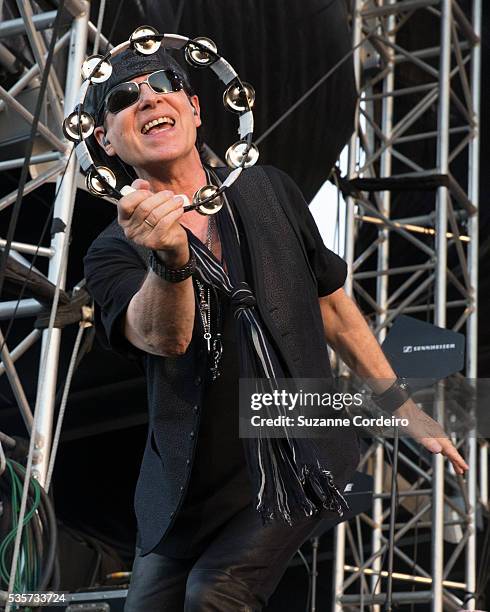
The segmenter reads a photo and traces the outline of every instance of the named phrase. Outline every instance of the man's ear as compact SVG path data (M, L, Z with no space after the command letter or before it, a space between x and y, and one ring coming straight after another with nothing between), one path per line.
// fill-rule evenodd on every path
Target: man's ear
M196 127L200 127L202 124L202 122L200 114L200 108L199 99L197 95L192 95L194 96L189 96L189 101L191 105L193 108L194 114L194 118Z
M102 126L97 126L94 131L94 135L98 143L108 156L113 156L116 154L113 146L108 139Z

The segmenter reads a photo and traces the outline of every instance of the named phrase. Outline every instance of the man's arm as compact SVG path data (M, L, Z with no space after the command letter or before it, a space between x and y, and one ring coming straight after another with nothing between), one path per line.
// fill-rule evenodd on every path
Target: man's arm
M357 374L362 378L383 379L385 388L382 383L376 392L380 393L392 383L397 377L384 355L380 346L370 329L358 307L350 297L345 293L345 289L341 288L331 294L319 299L325 334L328 343L339 355L344 362Z
M178 283L168 282L161 278L150 270L147 275L139 291L134 295L129 304L124 319L124 333L126 337L133 345L142 350L149 353L162 356L178 356L185 352L191 340L194 321L195 308L194 293L191 278ZM178 268L186 263L188 256L182 263L176 261L168 267Z
M325 334L327 342L338 354L343 361L360 377L369 379L374 392L378 394L388 388L397 377L356 304L342 288L329 295L319 299ZM462 474L469 468L439 425L422 411L418 409L412 400L409 400L393 413L397 416L409 415L411 426L407 428L411 435L433 453L441 452L451 461L457 473ZM437 432L436 436L431 434Z
M138 292L131 299L126 312L123 331L126 337L134 346L148 353L164 356L177 356L185 352L192 338L195 310L194 292L191 278L177 283L168 282L150 270ZM118 201L118 221L124 231L127 238L142 246L158 251L159 256L166 266L176 269L185 265L189 259L190 253L186 232L179 222L184 212L182 199L175 198L173 193L164 191L154 194L147 190L149 183L138 178L132 185L137 190Z

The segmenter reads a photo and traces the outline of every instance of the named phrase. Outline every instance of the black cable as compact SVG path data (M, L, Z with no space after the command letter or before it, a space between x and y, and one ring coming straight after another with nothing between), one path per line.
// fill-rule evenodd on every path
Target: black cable
M345 207L347 206L346 197L343 192L339 183L339 177L341 177L341 172L340 165L335 165L329 176L330 181L333 183L337 190L337 196L336 225L334 233L334 239L333 243L335 251L339 251L340 247L340 198L341 196ZM343 245L345 250L345 243L344 245Z
M476 581L477 585L475 597L477 605L485 603L480 601L480 599L484 593L490 577L490 521L488 516L487 519L487 526L485 532L484 541L482 546L482 550L480 555L479 570Z
M57 553L58 536L56 519L54 509L50 499L42 487L41 488L41 496L48 520L48 527L50 535L48 546L48 551L43 569L42 577L39 584L38 590L41 591L47 590L53 573L54 563Z
M7 170L2 170L2 178L6 178L10 180L10 182L14 185L16 190L18 183L18 178L14 173ZM47 209L49 210L50 205L46 203L45 199L38 195L36 189L29 194L30 199L31 198Z
M37 99L36 106L32 121L31 130L21 174L16 201L12 210L12 214L10 220L2 260L0 267L0 294L1 296L3 287L8 258L17 224L25 186L27 180L29 169L29 164L32 153L45 94L47 88L49 75L54 55L54 50L58 34L61 24L61 20L64 4L64 0L60 0L58 9L52 30L52 36L49 47Z
M393 576L392 578L394 555L394 544L396 511L397 499L396 495L397 489L397 475L398 467L399 445L399 431L397 426L395 426L395 436L393 446L393 456L392 471L391 490L390 509L391 509L388 540L388 569L387 584L388 582L385 606L385 612L392 612Z
M310 605L312 593L312 572L305 557L300 548L296 551L298 555L302 561L307 573L308 581L308 588L305 612L308 612Z
M111 553L115 551L120 556L133 559L134 555L134 545L130 545L124 546L119 539L112 538L105 533L99 531L92 526L79 522L75 522L73 527L70 527L63 523L63 530L71 534L76 539L83 543L85 542L80 534L88 534L95 538Z
M48 543L48 551L46 556L46 560L43 564L43 569L38 586L39 591L46 591L53 571L54 561L56 553L57 543L57 526L53 507L49 498L41 485L40 487L41 502L45 511L47 521L46 530L50 535ZM25 472L16 462L12 462L13 469L23 482L26 476ZM34 486L32 480L29 483L29 491L32 486L32 492L34 492Z
M43 566L45 562L45 557L47 556L47 552L49 547L50 536L49 531L49 526L46 513L42 501L38 509L39 520L40 520L43 536L46 545L43 546L42 555L40 556L41 560L41 565Z
M32 528L33 535L35 543L35 548L37 553L38 559L42 560L44 552L43 539L43 533L41 529L39 514L35 513L32 518L29 522L27 526Z
M58 532L59 532L58 525L58 521L56 517L55 506L55 488L52 483L46 496L49 501L51 507L53 511L54 521L54 526L56 533L56 545L54 548L54 557L53 570L51 574L51 579L47 586L51 590L55 591L59 590L60 582L60 563L58 551L58 545L59 541Z
M330 70L317 80L315 84L311 87L295 102L270 126L255 140L255 144L257 145L273 131L308 98L312 94L329 78L339 69L341 65L347 61L354 53L361 46L371 37L376 33L373 31L367 34L360 42L352 47Z
M341 197L341 193L339 189L337 189L337 201L336 220L336 224L334 234L334 242L333 242L336 252L340 252L340 209L341 203L340 199ZM346 205L345 200L342 195L342 199L344 202L345 207ZM345 243L343 246L345 251Z
M50 586L50 590L55 591L60 591L61 579L60 560L58 555L56 555L55 560L53 573L52 580Z
M178 32L182 20L184 9L185 4L185 0L180 0L179 5L178 5L175 19L174 28L174 32Z
M374 595L382 576L382 570L384 566L388 552L388 546L386 546L385 550L381 558L380 571L375 584L372 590L371 594ZM388 461L390 465L393 473L393 467L394 463L390 452L388 448L384 447ZM398 510L399 504L398 488L396 478L395 480L396 485L395 488L395 496L396 500L395 509Z
M107 38L108 42L110 43L112 39L121 14L121 12L125 2L125 0L120 0L117 10L114 17L110 32Z
M414 541L412 551L413 564L412 565L412 571L415 571L415 566L417 565L418 553L419 524L418 521L415 525L414 534ZM418 495L415 499L415 503L416 505L413 514L417 514L420 508L420 498ZM422 458L419 452L418 457L418 467L421 468L422 464ZM410 606L411 612L415 612L415 605L413 602ZM411 588L412 593L416 591L416 586L414 582Z
M111 540L105 533L99 535L98 532L89 525L82 525L80 528L70 527L63 523L63 531L69 534L80 543L86 546L92 544L101 554L105 554L114 559L114 553L119 557L118 547L121 547L119 540ZM129 556L134 557L134 548L132 547ZM92 533L97 535L88 535Z
M95 541L91 541L91 544L95 551L97 555L96 562L94 566L91 578L88 585L89 589L90 588L97 585L97 578L102 562L102 551L99 545Z

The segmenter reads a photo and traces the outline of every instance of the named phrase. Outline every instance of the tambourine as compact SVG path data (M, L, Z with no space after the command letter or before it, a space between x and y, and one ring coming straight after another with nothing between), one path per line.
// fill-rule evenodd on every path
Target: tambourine
M162 34L150 26L141 26L134 31L128 40L118 45L105 55L92 55L85 60L81 69L83 79L76 108L63 121L63 131L67 139L75 143L75 151L82 170L86 176L86 188L96 196L113 198L117 200L135 190L129 185L124 185L118 188L116 175L111 168L95 164L85 140L93 134L95 127L95 118L83 108L88 90L107 80L112 74L111 58L129 48L142 55L150 55L162 48L175 50L184 49L184 56L188 64L196 68L209 67L226 87L223 96L224 107L229 111L237 114L239 123L238 131L240 139L229 147L225 156L226 162L233 170L219 187L209 184L202 187L194 194L192 204L186 196L179 193L186 203L184 211L195 210L206 215L214 214L220 210L223 204L222 193L237 180L243 169L252 166L257 162L259 155L258 149L252 141L254 124L252 109L255 98L255 91L251 85L241 81L235 69L222 57L218 54L216 44L207 37L199 37L192 39L176 34Z

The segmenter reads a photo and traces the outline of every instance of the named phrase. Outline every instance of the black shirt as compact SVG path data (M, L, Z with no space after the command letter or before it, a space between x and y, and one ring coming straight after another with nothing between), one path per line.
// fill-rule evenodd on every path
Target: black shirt
M210 540L217 529L252 501L252 493L244 453L243 444L238 435L238 386L239 372L238 355L233 316L229 298L221 296L220 303L222 323L223 352L220 369L221 374L214 382L208 374L205 390L195 457L189 485L181 508L174 524L154 551L174 557L197 556Z
M144 356L141 351L129 343L122 333L121 322L130 301L140 288L147 274L147 264L128 240L102 233L92 244L84 260L85 271L88 287L98 306L95 313L99 338L104 345L127 357L140 359ZM298 187L288 175L274 167L264 167L280 199L286 202L297 219L310 264L317 280L318 296L322 297L330 294L343 286L347 273L346 262L325 246L309 209Z
M138 360L146 373L148 388L149 431L142 469L135 496L135 507L139 527L145 529L143 545L147 553L155 548L162 539L166 543L165 528L169 537L167 546L172 547L172 538L181 531L187 514L204 516L206 524L194 519L193 531L180 554L185 553L187 545L206 537L215 527L214 521L223 519L211 510L217 502L222 514L235 511L242 504L249 503L247 488L238 484L246 481L241 442L237 435L229 436L226 432L235 432L238 426L237 407L226 411L226 404L237 390L237 351L233 349L233 318L225 307L224 323L227 327L225 345L223 378L214 386L200 383L208 370L205 364L205 345L199 324L195 325L191 344L184 355L177 357L160 357L143 352L129 343L123 334L122 323L127 306L144 281L147 273L147 250L137 246L126 239L120 227L114 221L92 244L84 261L88 288L96 302L96 328L103 344L130 358ZM293 212L309 264L316 280L318 297L328 295L344 284L347 268L345 262L325 247L307 205L295 183L284 173L274 168L264 167L278 198ZM225 508L229 495L214 497L215 491L233 491L232 509ZM224 454L230 457L230 471L226 472L228 463L220 459ZM225 439L239 441L223 446ZM234 363L227 361L235 354ZM213 469L209 468L211 456Z

